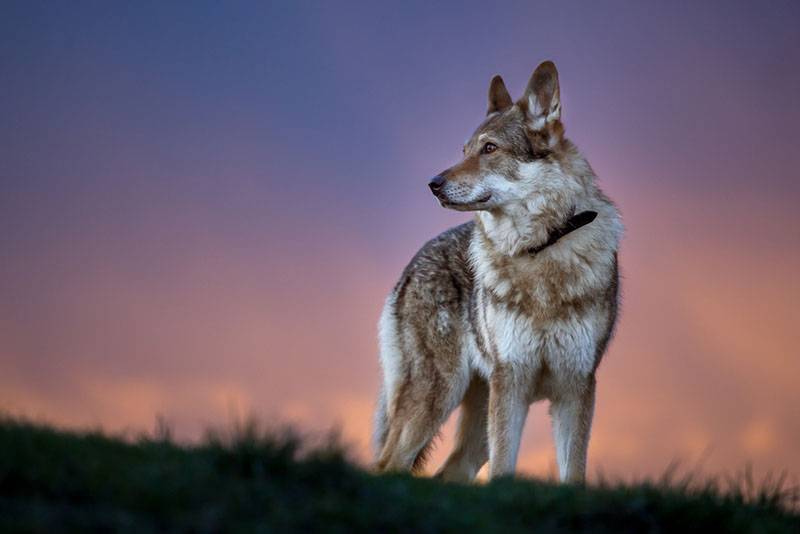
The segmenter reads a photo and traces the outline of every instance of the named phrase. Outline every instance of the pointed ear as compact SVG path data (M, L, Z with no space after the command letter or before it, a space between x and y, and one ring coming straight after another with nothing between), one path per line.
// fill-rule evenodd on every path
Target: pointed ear
M487 115L495 112L502 111L512 106L513 104L512 100L507 90L503 80L500 75L496 75L491 79L488 97L488 106Z
M532 75L523 96L518 103L525 112L533 129L537 130L545 128L546 125L560 120L561 112L560 93L557 69L552 61L545 61L538 66Z

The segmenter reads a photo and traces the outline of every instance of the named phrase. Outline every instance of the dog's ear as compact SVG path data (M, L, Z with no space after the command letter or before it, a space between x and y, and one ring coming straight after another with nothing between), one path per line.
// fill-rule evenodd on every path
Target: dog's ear
M524 94L518 103L526 113L531 126L535 130L543 129L549 124L560 120L561 114L561 109L558 73L554 63L550 61L545 61L539 65L531 76Z
M512 106L513 102L501 76L499 75L495 75L490 82L488 97L488 106L487 115L496 112L502 111Z

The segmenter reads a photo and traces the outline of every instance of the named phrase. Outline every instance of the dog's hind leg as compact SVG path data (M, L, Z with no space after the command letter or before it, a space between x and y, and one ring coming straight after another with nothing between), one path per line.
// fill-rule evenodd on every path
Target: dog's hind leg
M461 411L458 424L454 448L436 476L446 481L461 482L468 482L474 479L477 473L488 459L487 421L489 389L486 381L479 377L473 377L461 404Z

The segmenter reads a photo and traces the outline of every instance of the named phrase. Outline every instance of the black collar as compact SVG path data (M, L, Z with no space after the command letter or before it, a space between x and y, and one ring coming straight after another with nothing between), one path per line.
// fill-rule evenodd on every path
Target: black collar
M593 211L584 211L572 216L562 227L552 230L549 234L546 242L538 246L529 248L528 253L533 255L538 253L549 246L553 244L563 237L572 232L592 222L597 217L597 212Z

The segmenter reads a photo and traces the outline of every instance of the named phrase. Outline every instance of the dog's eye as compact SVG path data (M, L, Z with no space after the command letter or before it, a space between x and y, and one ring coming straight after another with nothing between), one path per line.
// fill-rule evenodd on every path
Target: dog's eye
M482 154L489 154L497 150L498 146L493 143L489 142L484 145L481 151Z

